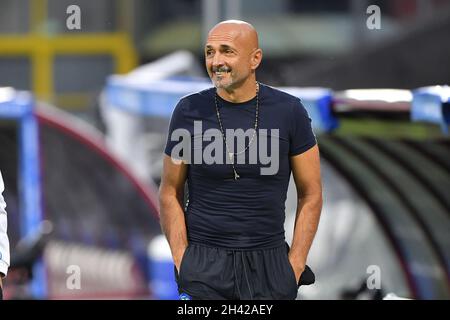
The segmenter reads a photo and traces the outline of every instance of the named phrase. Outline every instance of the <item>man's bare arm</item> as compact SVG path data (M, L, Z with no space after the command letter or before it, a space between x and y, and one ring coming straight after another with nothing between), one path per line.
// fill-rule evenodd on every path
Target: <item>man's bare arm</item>
M163 231L169 243L176 268L179 271L181 260L188 244L187 233L183 208L184 187L187 175L187 165L178 160L176 164L169 156L164 154L162 178L159 193L160 215L160 223Z
M294 156L290 158L291 166L297 190L297 194L298 204L296 213L293 240L289 254L289 259L296 275L297 283L305 267L307 257L318 227L322 206L322 189L320 169L320 159L318 146L316 145L300 155Z

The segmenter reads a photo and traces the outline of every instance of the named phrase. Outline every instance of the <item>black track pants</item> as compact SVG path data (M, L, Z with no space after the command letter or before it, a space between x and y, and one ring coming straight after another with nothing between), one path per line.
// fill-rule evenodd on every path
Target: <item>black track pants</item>
M209 299L250 300L277 299L292 300L297 297L298 286L296 282L294 272L288 259L288 248L287 244L276 248L256 250L235 250L210 247L197 244L189 244L182 258L179 275L175 269L176 278L180 295L187 295L192 299Z

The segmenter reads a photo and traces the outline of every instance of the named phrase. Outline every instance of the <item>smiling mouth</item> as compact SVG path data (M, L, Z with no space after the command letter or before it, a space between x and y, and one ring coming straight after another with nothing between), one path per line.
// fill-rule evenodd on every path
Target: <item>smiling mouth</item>
M225 75L231 73L228 71L218 71L216 72L213 73L218 77L221 77Z
M221 68L215 69L215 67L212 71L212 73L218 77L221 77L230 73L232 71L228 68Z

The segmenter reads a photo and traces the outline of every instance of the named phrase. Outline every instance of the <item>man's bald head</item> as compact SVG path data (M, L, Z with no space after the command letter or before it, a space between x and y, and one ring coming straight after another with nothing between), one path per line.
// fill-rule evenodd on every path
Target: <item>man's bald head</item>
M208 40L211 39L223 38L224 37L232 39L248 45L248 49L251 50L258 49L259 47L258 35L256 30L250 23L240 20L227 20L218 23L212 28L208 34Z
M205 46L205 60L208 73L217 88L222 89L232 90L243 87L250 88L255 86L255 71L262 59L262 51L259 47L257 33L254 27L250 24L246 22L237 20L229 20L218 23L210 31Z

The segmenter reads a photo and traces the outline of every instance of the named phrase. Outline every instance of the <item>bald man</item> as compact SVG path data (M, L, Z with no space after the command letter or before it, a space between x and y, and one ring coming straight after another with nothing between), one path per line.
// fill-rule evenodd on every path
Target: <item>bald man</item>
M174 262L175 274L181 299L295 299L304 274L309 270L306 265L307 256L317 229L322 205L322 192L318 148L307 112L298 98L258 82L255 73L262 59L262 51L259 47L257 31L248 22L232 20L219 23L209 32L205 47L205 65L214 87L182 98L175 108L171 118L165 152L159 200L161 226L170 246ZM290 249L285 240L285 203L291 171L297 187L298 205L292 245ZM188 202L184 201L186 181L188 188Z

